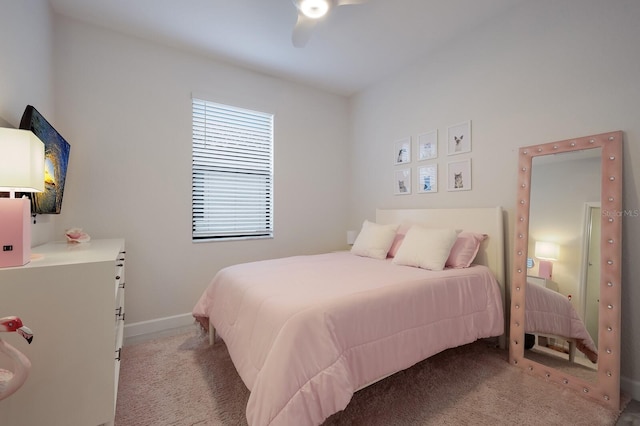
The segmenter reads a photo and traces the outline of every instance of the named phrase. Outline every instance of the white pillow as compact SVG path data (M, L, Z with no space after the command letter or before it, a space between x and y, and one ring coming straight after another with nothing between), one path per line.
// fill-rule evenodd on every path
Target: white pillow
M443 270L451 249L457 238L457 232L452 229L433 229L416 226L412 226L407 232L401 245L392 262L400 265L413 266L436 271Z
M378 224L365 220L359 233L351 249L352 254L379 259L385 259L395 237L398 225L384 225Z

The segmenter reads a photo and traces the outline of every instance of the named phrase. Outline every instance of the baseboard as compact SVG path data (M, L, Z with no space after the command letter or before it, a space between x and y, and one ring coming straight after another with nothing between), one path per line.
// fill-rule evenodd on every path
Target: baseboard
M191 313L178 315L134 323L124 325L124 335L125 339L144 335L157 333L180 328L183 328L194 324L194 319Z
M622 376L621 379L621 391L630 396L632 399L640 401L640 381L636 381Z

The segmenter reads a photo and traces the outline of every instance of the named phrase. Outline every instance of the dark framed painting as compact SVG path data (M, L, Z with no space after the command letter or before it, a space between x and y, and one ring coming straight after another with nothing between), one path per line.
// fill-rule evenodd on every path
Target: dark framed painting
M32 131L44 143L45 151L45 188L43 192L31 194L32 214L59 214L61 210L70 151L70 145L44 117L32 106L28 105L23 114L19 128Z

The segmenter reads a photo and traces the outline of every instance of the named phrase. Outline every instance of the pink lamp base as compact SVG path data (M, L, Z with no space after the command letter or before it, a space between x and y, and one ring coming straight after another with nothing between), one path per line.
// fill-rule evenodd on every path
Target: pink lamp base
M552 275L552 272L553 264L551 261L541 260L539 262L539 267L538 276L542 278L549 279L551 279Z
M30 200L26 198L0 198L0 267L12 267L25 265L30 261L31 243Z

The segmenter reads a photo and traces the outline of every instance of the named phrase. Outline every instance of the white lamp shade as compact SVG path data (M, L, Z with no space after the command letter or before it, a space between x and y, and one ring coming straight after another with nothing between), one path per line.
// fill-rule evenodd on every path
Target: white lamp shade
M20 192L44 192L44 144L31 130L0 128L0 191L5 192L11 191Z
M535 256L540 259L549 260L558 260L559 256L559 245L554 243L548 242L543 242L539 241L535 243Z

